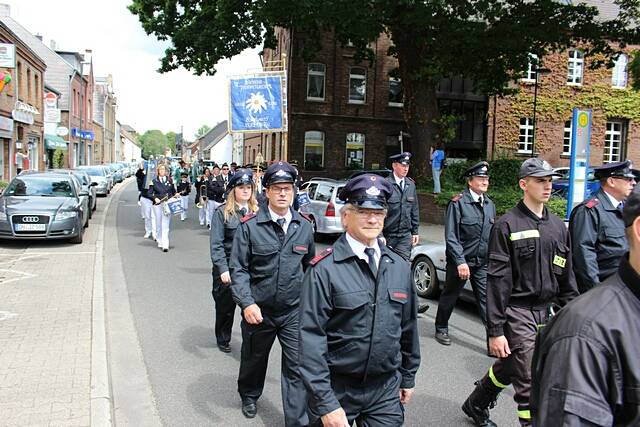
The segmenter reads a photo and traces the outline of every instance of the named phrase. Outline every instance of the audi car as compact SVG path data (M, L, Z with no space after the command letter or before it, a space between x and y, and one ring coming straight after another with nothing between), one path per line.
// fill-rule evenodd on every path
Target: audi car
M14 178L0 197L0 238L9 239L67 239L74 243L82 243L84 228L88 221L89 206L87 197L82 197L80 182L73 175L48 173L31 173L26 175L20 175Z

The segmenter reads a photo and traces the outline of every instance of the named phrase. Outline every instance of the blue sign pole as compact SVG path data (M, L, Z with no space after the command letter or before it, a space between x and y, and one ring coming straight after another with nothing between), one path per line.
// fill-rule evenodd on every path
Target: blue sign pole
M567 207L567 220L573 208L583 201L588 195L588 178L590 145L592 118L592 111L589 109L584 109L574 108L573 112L571 130L571 156L570 165L569 188Z

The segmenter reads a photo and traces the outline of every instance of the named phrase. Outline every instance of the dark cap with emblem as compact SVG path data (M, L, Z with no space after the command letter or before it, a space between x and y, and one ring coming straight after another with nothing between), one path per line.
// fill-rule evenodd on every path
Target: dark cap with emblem
M253 173L251 169L238 169L235 174L232 175L229 179L227 185L227 191L237 186L251 184L253 184Z
M339 199L345 202L362 208L371 209L387 209L387 202L393 191L390 183L385 179L378 175L372 174L364 174L353 178L348 181L339 194Z
M624 204L623 213L623 219L626 228L632 225L636 218L640 216L640 191L636 190L631 193L631 194L626 200Z
M632 165L630 160L626 160L621 162L614 162L605 164L594 169L594 174L597 179L605 179L609 177L636 178L632 170Z
M263 185L267 187L273 184L280 183L295 183L297 175L296 169L286 162L283 161L279 161L272 164L265 170L263 178Z
M555 172L551 166L547 161L537 158L529 158L523 162L520 168L519 175L519 179L527 177L542 177L563 176L559 173Z
M489 164L485 161L481 161L472 166L466 170L463 174L464 178L469 178L474 176L478 176L489 177Z
M392 162L397 162L401 164L406 165L410 164L411 153L407 152L403 152L389 157L389 158Z
M188 177L188 173L186 172L181 172L180 175L182 177Z

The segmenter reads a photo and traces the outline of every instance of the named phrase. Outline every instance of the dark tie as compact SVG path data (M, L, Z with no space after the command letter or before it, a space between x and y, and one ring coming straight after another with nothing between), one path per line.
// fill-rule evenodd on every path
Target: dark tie
M479 201L481 207L484 206L484 201L482 196L480 196L478 201Z
M284 230L285 218L278 218L276 221L277 223L280 227L282 232L278 233L278 234L281 244L285 241L284 240L285 235Z
M377 267L375 259L375 249L373 248L367 247L364 251L368 258L368 261L369 267L375 278L377 275Z
M405 183L403 179L402 181L401 179L400 184L401 191L404 191Z
M622 212L624 207L624 202L620 202L617 207L618 210Z
M241 208L239 211L241 217L242 215L242 217L246 215L246 209L244 208Z

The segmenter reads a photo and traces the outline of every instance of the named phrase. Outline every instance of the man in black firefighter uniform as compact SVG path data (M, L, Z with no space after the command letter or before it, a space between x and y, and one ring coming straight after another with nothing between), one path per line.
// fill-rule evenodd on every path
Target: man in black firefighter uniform
M388 199L392 191L389 182L375 174L364 174L351 179L345 186L338 197L346 203L340 213L346 232L330 247L313 259L304 279L300 305L300 371L309 394L310 419L315 426L351 426L354 420L361 426L401 426L404 420L404 405L408 403L413 393L416 372L420 362L419 333L417 329L416 296L410 275L410 266L402 257L376 239L383 227Z
M601 285L582 296L566 307L550 322L541 335L534 357L532 371L533 386L531 400L534 426L640 426L640 329L637 324L640 317L640 193L634 192L627 200L622 214L630 251L621 258L617 272Z
M484 324L486 324L486 295L487 257L489 236L496 214L495 205L486 194L489 184L489 164L483 161L476 164L465 171L464 176L467 182L467 188L460 194L452 198L447 207L445 215L446 265L446 282L444 290L440 297L435 324L435 337L438 342L444 345L450 345L451 341L448 332L448 322L460 293L468 279L470 279L480 316Z
M412 247L419 243L419 209L416 188L414 181L408 177L411 153L405 152L390 157L392 164L393 173L387 179L392 188L392 193L388 201L388 210L383 232L387 244L393 248L407 260L409 260Z
M282 366L281 381L285 426L298 426L308 424L305 388L299 375L298 362L298 306L304 271L315 254L312 226L310 222L290 207L294 193L295 169L285 162L280 161L273 164L266 170L263 181L268 203L264 204L257 213L244 216L234 236L230 260L232 298L241 309L242 348L238 382L238 389L242 402L242 413L249 418L255 417L257 410L256 403L263 391L270 350L277 336L282 349Z
M595 169L595 176L600 180L601 188L596 194L582 203L572 210L569 227L572 240L574 269L579 290L582 294L594 287L616 272L621 258L628 249L622 213L624 202L635 186L635 176L631 169L631 162L627 160L623 162L609 163Z
M519 174L519 185L525 196L516 206L496 221L490 236L487 287L487 327L490 353L499 358L480 381L462 406L463 412L472 418L477 426L496 426L489 418L489 408L493 406L499 393L511 383L514 387L518 418L522 426L531 426L531 417L529 403L531 380L531 360L538 331L546 322L550 305L554 302L563 305L578 295L571 260L571 244L568 231L561 219L549 212L544 205L550 197L552 188L552 176L557 175L546 161L533 157L523 162Z

